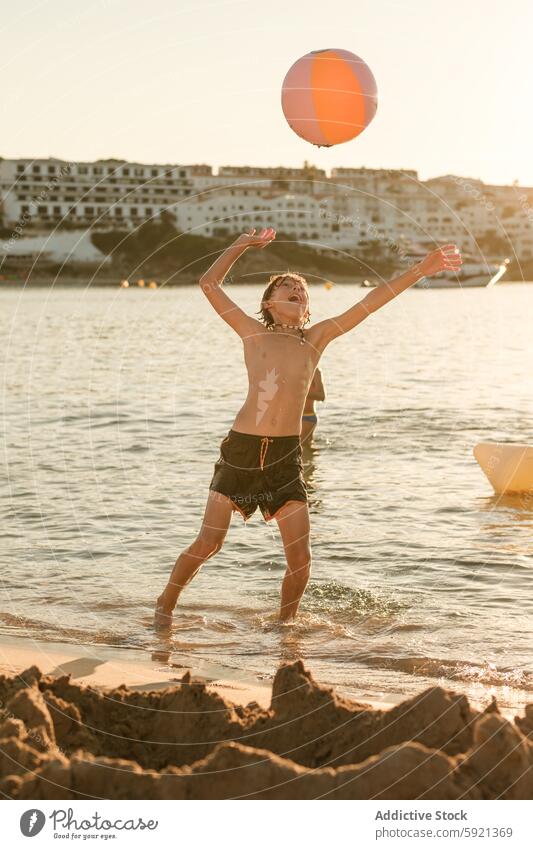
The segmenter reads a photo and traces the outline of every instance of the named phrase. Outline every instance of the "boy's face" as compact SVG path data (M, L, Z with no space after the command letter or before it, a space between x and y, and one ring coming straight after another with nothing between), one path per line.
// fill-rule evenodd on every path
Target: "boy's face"
M284 277L275 287L268 300L264 302L264 306L268 308L276 323L297 324L302 325L309 315L309 296L307 286L299 280L291 277Z

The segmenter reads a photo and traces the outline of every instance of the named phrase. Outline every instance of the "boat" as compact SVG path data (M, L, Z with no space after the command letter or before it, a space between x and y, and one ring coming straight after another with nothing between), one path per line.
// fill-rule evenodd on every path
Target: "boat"
M413 288L433 289L452 288L468 288L472 287L487 288L496 284L506 272L509 264L509 258L501 261L490 261L480 262L463 254L463 263L458 273L446 271L430 278L422 278L414 284ZM425 251L411 251L409 257L413 264L422 260L430 251L435 249L434 245ZM381 281L373 279L365 279L360 285L365 288L378 286Z
M509 263L507 259L499 263L487 262L481 263L467 258L458 273L448 271L442 272L437 276L429 278L423 278L414 285L418 288L429 288L433 289L448 288L463 288L478 287L487 288L496 284L506 272Z
M510 260L507 258L500 261L496 260L485 260L481 262L472 256L461 252L463 263L459 271L442 271L434 277L423 277L414 284L412 288L421 289L443 289L481 287L486 289L496 284L503 276L507 270ZM419 242L414 245L406 246L405 251L408 256L410 266L422 261L430 252L435 250L435 242L427 243ZM362 281L361 286L368 288L377 286L384 281L371 278Z
M444 271L430 278L423 278L415 284L415 288L429 288L433 289L450 288L469 288L473 287L486 288L493 286L503 277L507 270L510 260L506 258L500 261L489 260L479 261L474 257L462 252L462 266L458 272ZM417 245L411 249L410 254L415 262L420 261L430 252L435 249L434 243L423 246Z
M474 456L497 494L527 493L533 493L533 445L518 443L484 442L476 445L473 450Z

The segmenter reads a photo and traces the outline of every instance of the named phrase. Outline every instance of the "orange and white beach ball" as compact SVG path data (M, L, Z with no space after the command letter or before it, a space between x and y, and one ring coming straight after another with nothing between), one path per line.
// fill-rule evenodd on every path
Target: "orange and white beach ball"
M282 109L289 126L298 136L315 145L328 147L351 140L357 136L370 124L377 110L377 85L371 70L362 59L347 50L337 49L326 49L311 52L297 60L288 71L282 86Z

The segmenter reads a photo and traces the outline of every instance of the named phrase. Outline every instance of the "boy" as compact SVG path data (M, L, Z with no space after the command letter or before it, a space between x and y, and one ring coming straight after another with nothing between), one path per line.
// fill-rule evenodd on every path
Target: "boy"
M359 302L341 314L304 329L309 320L309 296L305 278L295 273L278 274L272 277L262 299L260 321L244 313L221 287L224 279L237 259L249 248L263 249L275 239L275 230L267 227L258 234L252 229L238 237L199 280L202 291L220 316L242 338L249 383L247 397L220 449L220 454L211 483L202 525L196 539L178 558L166 587L156 602L155 625L169 627L178 596L207 560L219 551L223 543L234 511L238 510L246 521L259 505L265 520L276 519L281 534L287 565L281 591L280 620L285 621L295 617L310 574L309 517L305 484L303 480L300 435L302 414L312 379L323 351L332 340L354 328L364 319L422 278L447 270L458 271L462 262L456 245L446 245L434 251L399 277L376 287Z

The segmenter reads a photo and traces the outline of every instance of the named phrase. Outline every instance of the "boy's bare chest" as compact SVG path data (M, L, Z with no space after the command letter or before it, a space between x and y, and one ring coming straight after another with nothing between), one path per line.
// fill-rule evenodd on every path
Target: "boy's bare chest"
M296 379L310 380L315 370L319 355L308 342L301 344L300 340L293 336L285 337L277 334L267 333L260 336L254 340L246 340L244 347L245 360L250 376L254 377L274 369L283 381L291 382Z

